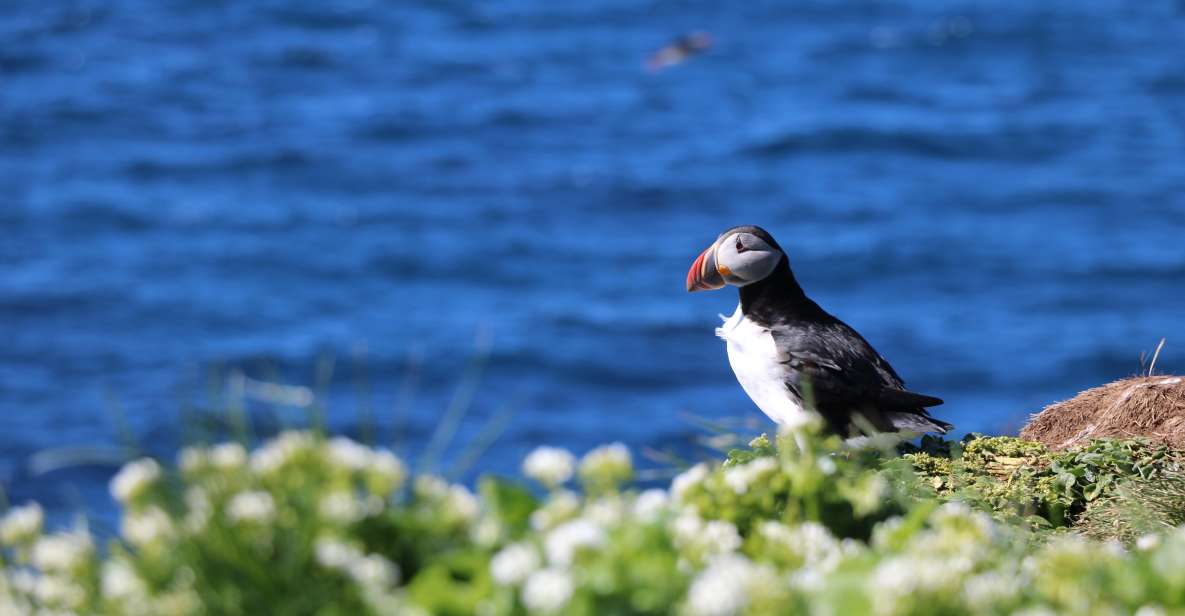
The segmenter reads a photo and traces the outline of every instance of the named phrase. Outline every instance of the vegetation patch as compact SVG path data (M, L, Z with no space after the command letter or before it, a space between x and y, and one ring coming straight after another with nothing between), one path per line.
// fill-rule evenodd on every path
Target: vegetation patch
M1101 511L1090 506L1102 499L1110 503L1121 497L1115 492L1124 485L1124 494L1132 494L1134 486L1181 477L1180 455L1166 445L1139 439L1099 439L1062 451L1051 451L1040 443L1013 437L986 437L971 434L958 444L929 439L903 456L911 463L922 484L933 488L935 498L971 503L1007 521L1029 524L1038 528L1064 528L1088 521L1087 511Z
M587 614L1009 614L1029 610L1063 613L1165 613L1185 608L1185 483L1174 450L1142 440L1098 440L1060 452L1037 443L1009 437L970 437L960 442L926 439L903 455L875 439L858 449L822 432L818 421L809 421L775 438L763 436L719 462L685 468L665 489L635 489L631 453L619 443L595 449L579 459L563 449L542 447L523 460L523 479L483 478L474 489L430 475L413 475L391 452L309 432L287 432L253 450L236 443L183 450L175 466L144 458L128 464L110 484L123 510L119 536L102 547L84 527L46 533L41 509L32 502L10 509L0 521L0 614Z

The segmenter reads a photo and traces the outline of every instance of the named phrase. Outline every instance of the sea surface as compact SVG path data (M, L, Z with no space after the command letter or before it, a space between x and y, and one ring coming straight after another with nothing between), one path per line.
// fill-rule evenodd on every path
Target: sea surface
M932 2L918 0L778 2L626 1L545 2L440 0L288 2L15 0L0 13L0 482L9 500L40 499L60 520L81 511L101 518L112 510L105 486L119 458L140 451L170 459L184 442L245 430L256 436L323 418L332 430L395 446L414 462L471 479L479 471L512 472L525 452L545 442L582 452L599 443L622 440L642 459L704 455L702 422L731 422L744 435L771 429L737 386L713 327L736 306L735 289L687 295L683 278L694 257L728 226L759 223L778 237L808 294L867 336L916 390L947 399L936 413L963 431L1014 431L1041 406L1141 369L1140 356L1166 337L1156 370L1185 372L1185 4L1178 1ZM646 71L646 56L683 33L710 32L713 48L667 71Z

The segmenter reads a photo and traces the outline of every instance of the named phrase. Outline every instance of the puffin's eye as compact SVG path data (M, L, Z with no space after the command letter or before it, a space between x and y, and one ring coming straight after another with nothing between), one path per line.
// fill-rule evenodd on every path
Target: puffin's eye
M741 253L745 251L746 250L741 240L737 239L735 246L736 251L737 253Z

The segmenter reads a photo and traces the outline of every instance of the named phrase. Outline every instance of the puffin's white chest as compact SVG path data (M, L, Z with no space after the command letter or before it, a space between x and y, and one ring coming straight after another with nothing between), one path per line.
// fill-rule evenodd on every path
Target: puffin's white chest
M716 330L716 335L725 340L730 365L740 385L757 406L777 424L796 423L798 416L804 412L801 401L785 384L787 366L779 362L779 354L773 337L769 331L744 317L739 304L733 315L727 318L720 316L726 322Z

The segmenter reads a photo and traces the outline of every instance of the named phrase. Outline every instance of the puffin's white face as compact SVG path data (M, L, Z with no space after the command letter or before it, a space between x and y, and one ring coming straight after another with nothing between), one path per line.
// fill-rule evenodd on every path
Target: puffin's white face
M741 287L764 279L772 272L783 255L781 251L771 246L754 234L743 232L729 235L717 242L716 253L717 268L726 283Z
M772 272L784 255L781 251L753 233L739 231L725 234L699 256L693 264L687 276L687 288L688 292L716 289L728 284L741 287L764 279Z

